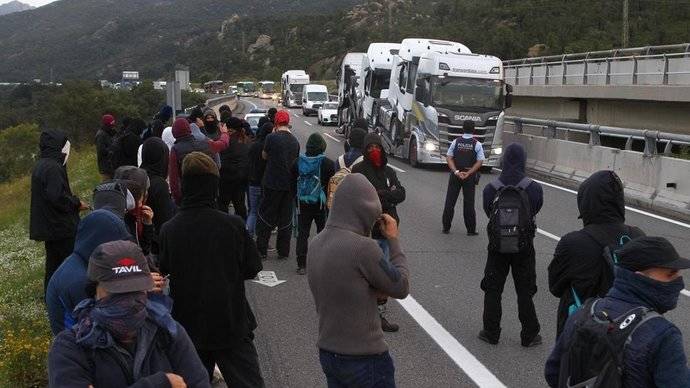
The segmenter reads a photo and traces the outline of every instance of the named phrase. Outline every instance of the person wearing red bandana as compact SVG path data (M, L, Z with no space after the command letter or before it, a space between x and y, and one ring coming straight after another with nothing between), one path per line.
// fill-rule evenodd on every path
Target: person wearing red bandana
M404 201L406 197L406 193L395 172L391 167L387 165L387 157L382 145L380 136L374 133L370 133L365 136L363 144L364 148L363 154L364 160L353 167L352 173L360 173L366 177L376 190L381 202L383 213L387 214L394 218L399 226L400 220L396 208L396 206ZM379 300L382 329L387 332L395 332L399 330L399 325L388 322L384 316L385 309L384 306L387 300L387 296L382 296ZM388 248L387 241L382 235L377 221L372 230L372 238L377 240L383 251L385 257L388 255Z

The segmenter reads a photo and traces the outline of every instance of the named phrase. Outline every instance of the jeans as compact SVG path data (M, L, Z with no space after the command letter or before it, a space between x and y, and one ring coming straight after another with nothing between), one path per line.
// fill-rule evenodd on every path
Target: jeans
M490 339L499 340L501 328L500 326L502 313L501 299L504 286L509 272L511 269L517 295L518 311L518 317L522 325L521 338L523 344L528 343L539 333L540 327L532 298L537 293L535 266L535 252L532 245L526 251L513 254L505 254L489 251L484 277L481 283L481 288L485 293L483 319L483 327Z
M246 222L246 226L247 230L252 237L254 237L256 233L256 228L258 209L261 203L262 195L262 186L251 186L251 184L248 188L248 197L249 209L248 216Z
M308 241L310 234L312 222L316 223L317 234L321 232L324 229L326 221L326 209L304 209L309 205L302 207L298 216L298 234L296 244L296 249L297 263L299 268L306 268L306 259L308 251Z
M319 354L321 366L327 380L327 384L328 388L395 388L395 370L392 358L388 352L382 353L377 355L357 356L341 355L323 350L319 350Z
M293 222L293 214L295 199L295 193L291 191L280 191L264 188L262 201L258 211L256 231L257 235L257 249L262 256L266 256L269 241L272 230L278 228L276 246L279 257L289 257Z
M455 211L455 207L461 190L463 193L463 214L464 222L468 232L476 232L475 189L476 191L476 176L471 176L464 180L461 180L454 175L450 173L442 220L444 230L450 230Z
M257 352L251 335L239 340L238 339L236 346L226 349L210 350L198 349L197 352L211 379L213 378L213 373L216 363L226 382L228 387L247 388L263 388L265 385L261 372Z

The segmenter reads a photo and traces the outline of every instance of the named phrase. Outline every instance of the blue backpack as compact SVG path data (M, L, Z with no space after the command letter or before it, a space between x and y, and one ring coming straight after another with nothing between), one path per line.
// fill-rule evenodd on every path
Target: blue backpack
M321 183L321 165L326 156L320 155L313 157L309 157L305 155L300 155L298 162L298 171L299 175L297 183L297 195L299 202L310 204L314 204L318 203L322 205L326 203L326 195Z

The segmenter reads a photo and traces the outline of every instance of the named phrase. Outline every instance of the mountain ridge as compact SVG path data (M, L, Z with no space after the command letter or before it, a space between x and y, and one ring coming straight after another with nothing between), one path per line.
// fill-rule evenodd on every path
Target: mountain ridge
M7 15L14 13L21 12L36 8L28 4L23 3L16 0L14 0L4 4L0 4L0 16Z

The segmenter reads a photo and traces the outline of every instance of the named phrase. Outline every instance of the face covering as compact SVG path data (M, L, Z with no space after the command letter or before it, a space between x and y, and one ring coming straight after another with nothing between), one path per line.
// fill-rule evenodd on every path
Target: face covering
M685 287L683 278L680 277L670 282L662 282L643 275L636 274L650 289L653 300L654 308L658 313L663 314L676 308L680 293Z
M68 139L60 152L65 155L63 162L63 165L66 165L69 157L71 146L71 144Z
M382 166L383 164L383 157L382 152L380 148L373 148L368 152L369 158L374 166L378 168Z
M212 133L216 132L218 129L218 122L214 120L210 121L205 121L205 125L204 127L207 132Z
M107 330L117 341L126 343L135 340L139 330L143 325L147 316L146 305L147 297L145 292L133 292L122 294L112 294L95 302L91 315L94 321Z

